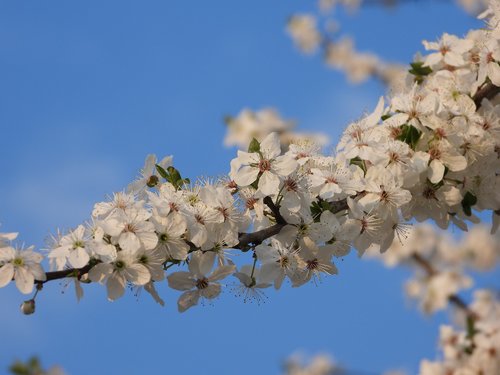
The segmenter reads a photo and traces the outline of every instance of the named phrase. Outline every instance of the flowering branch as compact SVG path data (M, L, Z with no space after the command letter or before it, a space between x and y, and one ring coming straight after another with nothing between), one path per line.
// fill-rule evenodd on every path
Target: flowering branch
M448 297L449 301L456 307L465 313L466 317L475 320L477 317L475 313L469 309L469 307L466 302L457 295L453 294ZM431 277L436 276L439 272L423 257L417 253L413 253L411 257L415 262L417 264Z

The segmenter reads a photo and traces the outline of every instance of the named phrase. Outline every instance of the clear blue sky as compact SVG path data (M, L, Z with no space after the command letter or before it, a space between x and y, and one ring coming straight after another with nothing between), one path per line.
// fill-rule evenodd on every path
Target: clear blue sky
M222 148L224 114L236 114L243 108L277 107L284 116L297 120L301 128L326 132L335 140L346 123L373 108L385 88L375 82L352 88L342 75L326 68L317 57L304 57L297 52L284 31L285 19L294 12L312 10L313 5L305 1L276 0L232 1L20 1L8 0L0 3L0 126L2 138L0 165L0 231L21 231L20 240L43 248L45 236L59 228L71 228L88 218L94 203L114 191L120 190L135 176L147 154L174 155L175 164L188 177L224 174L235 151ZM168 305L162 309L146 295L135 297L130 293L115 303L106 302L104 287L85 286L85 297L78 305L71 289L62 294L59 283L48 284L39 297L37 314L22 316L17 309L23 298L12 286L0 290L2 332L0 342L0 374L14 358L26 359L31 355L39 355L44 364L60 364L72 375L131 374L279 374L281 361L296 350L330 352L347 367L375 374L390 368L405 368L415 373L421 357L434 358L439 323L448 319L446 313L425 319L402 295L402 283L409 274L406 270L387 270L375 262L359 261L354 255L339 263L340 275L298 289L284 288L279 294L269 289L267 302L260 306L245 303L226 292L212 306L196 307L181 316L175 307L178 293L159 287ZM371 7L353 16L339 15L344 31L354 35L360 49L373 51L390 61L409 62L424 38L434 40L445 31L461 34L481 24L449 2L426 1L389 10ZM493 275L482 279L484 286L493 284Z

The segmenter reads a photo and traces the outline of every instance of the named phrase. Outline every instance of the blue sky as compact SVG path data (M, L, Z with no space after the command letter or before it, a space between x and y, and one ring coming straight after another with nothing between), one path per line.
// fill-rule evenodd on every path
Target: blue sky
M236 151L222 147L224 133L223 116L236 114L243 108L276 107L285 117L297 120L300 129L323 131L335 140L345 125L374 107L385 87L373 81L353 88L342 75L326 68L317 57L300 56L283 30L287 17L295 12L313 10L311 2L280 0L194 2L170 1L99 1L74 2L6 1L0 3L0 127L2 136L0 198L1 231L21 231L20 240L43 248L45 236L59 228L68 229L87 219L94 203L121 189L133 179L147 154L174 155L175 165L188 177L225 174ZM146 296L134 297L131 293L113 304L106 301L104 287L85 286L85 297L78 305L71 289L63 291L59 283L48 284L37 300L38 310L34 316L22 316L17 309L23 298L12 286L0 290L0 316L3 322L0 361L2 370L15 358L26 359L35 353L47 364L60 364L72 375L173 373L182 375L280 373L280 363L291 353L301 349L306 353L329 352L347 367L377 373L390 368L404 368L415 372L421 358L435 358L437 326L448 319L446 313L424 318L402 295L402 283L410 273L404 269L388 270L378 264L351 256L338 263L340 275L297 289L286 287L278 293L269 289L267 302L261 305L247 304L226 291L212 306L200 306L180 315L176 308L177 293L159 287L168 305L162 309ZM389 61L409 62L424 38L434 40L445 31L461 34L481 24L450 3L429 1L388 10L371 6L351 17L340 11L339 18L345 32L354 35L360 50L374 51ZM481 278L482 285L492 286L495 274Z

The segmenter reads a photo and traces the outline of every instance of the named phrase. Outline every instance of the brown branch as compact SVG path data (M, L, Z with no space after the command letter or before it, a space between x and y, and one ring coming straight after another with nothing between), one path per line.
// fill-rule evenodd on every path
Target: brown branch
M263 199L263 201L271 210L276 220L277 224L286 224L286 221L281 214L278 206L276 206L271 197L267 196Z
M479 90L476 93L473 97L477 109L481 108L482 100L485 99L493 99L496 95L500 93L500 87L498 87L491 83L489 83L485 85Z
M232 248L244 250L248 250L250 244L257 245L261 243L266 239L278 234L281 230L286 224L276 224L272 226L253 233L244 233L240 234L239 239L239 243Z
M85 266L79 269L73 268L68 269L59 271L47 272L46 275L46 279L42 281L43 280L35 280L35 283L39 284L43 284L49 281L57 280L58 279L62 279L71 276L79 278L90 271L90 269L94 267L97 263L90 263Z

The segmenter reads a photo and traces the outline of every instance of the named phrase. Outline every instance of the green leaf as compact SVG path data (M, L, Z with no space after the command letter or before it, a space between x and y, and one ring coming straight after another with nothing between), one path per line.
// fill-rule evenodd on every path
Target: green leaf
M260 145L259 141L255 138L253 138L249 145L248 150L249 153L253 153L260 152Z
M355 165L362 169L364 172L365 174L367 170L365 162L361 158L357 157L354 158L350 160L350 165Z
M412 74L419 77L423 77L428 75L432 73L432 69L428 66L424 66L424 62L418 61L420 62L414 62L410 64L411 68L408 72Z
M162 178L167 179L168 179L168 175L164 168L157 164L155 165L158 173Z
M400 128L402 132L400 136L397 139L403 142L408 144L414 151L420 138L422 134L423 133L414 127L414 126L406 124L402 124Z
M477 202L477 197L471 193L467 191L461 203L465 214L468 216L472 216L472 206L474 206Z
M170 178L170 182L175 185L182 179L180 172L175 168L171 166L170 165L167 169Z
M316 202L313 202L310 208L311 214L315 222L318 222L323 211L323 209L319 203L315 201Z

